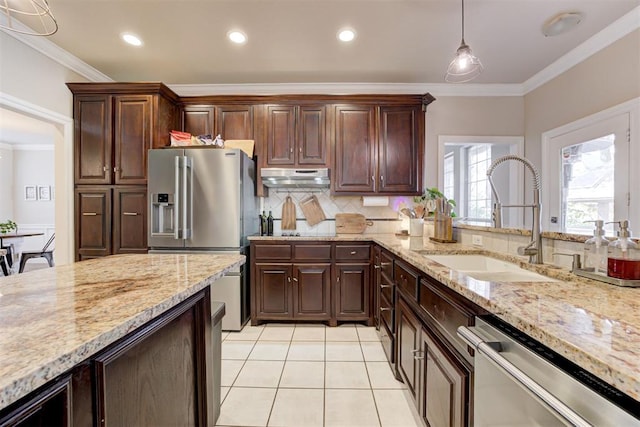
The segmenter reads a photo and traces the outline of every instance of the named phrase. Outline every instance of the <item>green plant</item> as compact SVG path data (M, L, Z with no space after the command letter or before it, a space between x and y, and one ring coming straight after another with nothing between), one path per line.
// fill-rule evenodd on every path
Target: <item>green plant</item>
M424 205L429 215L433 215L435 208L435 204L428 201L434 201L439 198L442 198L446 200L448 204L453 207L457 206L455 200L451 199L447 199L443 193L435 187L430 188L426 188L421 196L415 196L413 200L415 204L420 204ZM457 215L452 211L450 216L454 217Z
M0 223L0 233L6 233L12 230L17 230L17 224L11 220L7 220L6 222Z

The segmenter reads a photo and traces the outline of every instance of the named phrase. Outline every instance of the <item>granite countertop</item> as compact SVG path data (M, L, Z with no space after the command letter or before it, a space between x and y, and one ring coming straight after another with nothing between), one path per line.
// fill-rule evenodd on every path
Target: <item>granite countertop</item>
M505 255L459 244L437 244L424 237L400 237L390 234L366 235L339 235L328 238L324 237L291 238L255 237L251 240L289 240L372 241L407 261L493 314L531 336L567 358L640 402L640 288L623 288L576 276L569 272L550 265L534 265L526 263L526 258ZM546 282L497 282L477 280L462 273L443 266L424 257L425 254L452 254L457 253L479 253L514 262L525 268L558 280Z
M117 255L0 278L0 381L0 410L88 358L97 352L211 284L231 269L245 263L244 255L181 254L142 254L138 255Z

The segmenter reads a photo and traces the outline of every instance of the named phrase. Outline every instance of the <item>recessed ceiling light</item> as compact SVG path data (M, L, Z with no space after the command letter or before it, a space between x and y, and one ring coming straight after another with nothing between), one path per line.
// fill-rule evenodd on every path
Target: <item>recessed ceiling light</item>
M341 30L337 33L337 37L340 41L345 42L349 42L354 40L356 36L356 34L355 30L348 28L347 29L343 29Z
M228 38L234 43L238 44L242 44L246 43L247 39L247 37L243 32L239 31L230 31L227 35Z
M135 46L140 46L143 44L141 39L135 35L130 33L123 33L121 36L124 41L129 44Z
M568 32L577 26L583 20L583 14L580 12L563 12L552 17L543 24L542 31L546 37L555 36Z

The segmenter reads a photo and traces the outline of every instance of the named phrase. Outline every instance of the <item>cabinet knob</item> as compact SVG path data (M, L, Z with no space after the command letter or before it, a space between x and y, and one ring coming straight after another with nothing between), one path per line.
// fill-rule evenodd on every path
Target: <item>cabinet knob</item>
M384 180L384 176L382 174L380 177L381 182L385 181Z
M298 281L298 279L294 277L293 280L293 281L297 283Z
M380 265L382 267L387 267L391 265L391 262L381 262Z
M302 154L302 147L299 148L299 153Z
M289 277L287 278L289 283L291 282L291 277Z
M381 290L382 289L387 288L391 288L394 286L392 285L380 285Z
M351 251L350 253L351 255L355 255L358 253L355 251Z
M374 265L374 269L379 269L382 267L379 265Z
M107 166L103 166L103 171L106 172L107 172L109 168Z
M292 148L291 147L290 152L293 153L294 149Z
M99 215L95 212L83 212L82 215L85 216L96 216Z
M123 215L128 216L135 216L140 215L136 212L123 212Z
M116 167L113 168L114 173L118 171L118 168Z
M392 310L392 308L386 307L381 307L380 310L381 312L390 311Z

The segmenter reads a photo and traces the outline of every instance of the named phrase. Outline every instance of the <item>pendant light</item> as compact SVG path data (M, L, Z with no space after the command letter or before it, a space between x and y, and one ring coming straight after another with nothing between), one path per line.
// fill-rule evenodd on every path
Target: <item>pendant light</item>
M47 0L0 0L0 15L4 14L4 17L0 16L0 29L2 29L28 35L47 36L51 35L57 32L58 28L57 22L53 15L49 6Z
M469 46L465 43L464 36L464 0L462 0L462 36L461 43L456 53L455 57L449 66L445 78L446 81L452 83L464 83L472 80L482 73L483 69L482 64L478 57L474 56Z

